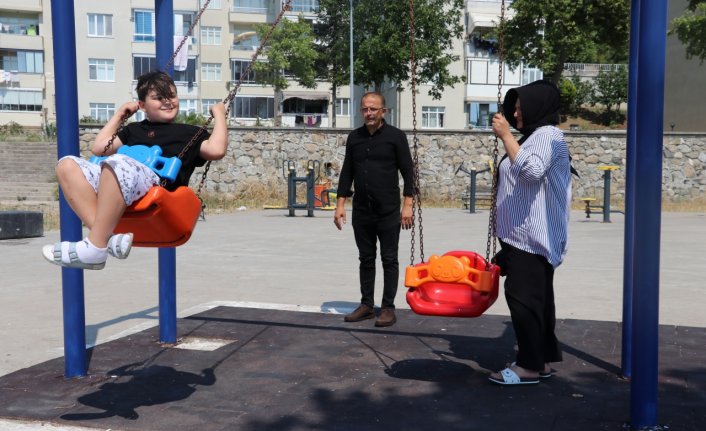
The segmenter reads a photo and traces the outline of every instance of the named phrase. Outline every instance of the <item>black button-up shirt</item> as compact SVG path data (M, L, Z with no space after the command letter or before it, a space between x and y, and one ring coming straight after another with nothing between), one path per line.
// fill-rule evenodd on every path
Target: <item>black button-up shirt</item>
M413 175L413 163L406 135L396 127L383 123L384 124L371 135L365 125L351 132L347 138L345 156L340 175L337 193L340 197L353 197L353 211L383 216L400 209L399 171L404 181L403 195L412 197L414 192ZM354 186L355 193L350 189Z

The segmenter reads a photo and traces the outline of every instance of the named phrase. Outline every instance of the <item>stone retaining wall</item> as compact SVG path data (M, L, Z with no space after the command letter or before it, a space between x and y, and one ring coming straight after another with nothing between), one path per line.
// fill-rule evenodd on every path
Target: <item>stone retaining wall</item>
M230 144L226 158L211 164L205 190L237 197L256 189L274 190L286 200L286 183L282 167L294 162L298 176L304 176L307 160L318 160L323 174L325 164L331 163L334 172L331 178L335 185L337 172L341 167L345 151L345 141L349 131L337 129L290 129L237 128L230 130ZM424 193L442 198L458 199L469 186L469 176L461 172L456 173L458 166L463 162L465 168L485 169L493 155L494 139L492 133L473 131L419 131L417 135L421 185ZM625 188L625 133L620 131L588 132L570 132L565 133L575 166L581 177L574 180L574 198L595 197L601 202L603 194L603 172L596 168L602 165L616 165L620 168L612 173L612 201L623 201ZM664 138L663 181L664 199L668 201L685 201L706 198L706 134L667 133ZM86 153L98 129L81 129L81 147ZM490 176L487 172L477 176L478 187L482 189L490 187ZM198 169L191 180L198 183L201 174ZM411 132L407 131L411 146L414 141ZM500 156L504 152L500 143Z

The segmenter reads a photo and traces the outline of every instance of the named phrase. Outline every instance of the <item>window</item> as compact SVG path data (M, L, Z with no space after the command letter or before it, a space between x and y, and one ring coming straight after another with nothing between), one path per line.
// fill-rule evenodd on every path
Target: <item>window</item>
M6 11L2 11L7 13L0 14L0 32L19 35L36 36L39 34L39 19L35 16L19 16L19 14Z
M133 59L133 79L136 80L140 76L148 72L158 70L155 57L149 57L135 56Z
M115 71L114 60L110 59L100 59L88 58L89 70L89 80L94 81L100 81L115 82Z
M185 115L192 113L197 113L197 100L193 99L180 99L179 104L179 113Z
M427 106L422 108L422 128L443 128L444 116L445 107L431 107Z
M267 13L267 0L234 0L234 3L232 7L232 12L249 13Z
M93 37L103 37L112 36L112 15L102 14L94 14L88 13L88 36Z
M221 9L221 0L211 0L208 5L207 9ZM206 2L206 0L200 0L200 7L204 7L203 6Z
M102 122L107 122L115 113L115 103L90 103L90 116L96 120Z
M138 79L143 74L151 71L160 70L157 66L155 57L139 56L135 56L133 59L133 80ZM196 62L195 58L189 58L187 64L187 69L183 71L173 71L173 78L176 83L185 82L191 85L196 81Z
M221 63L202 63L201 68L201 77L202 81L221 81Z
M344 99L337 99L336 102L335 112L336 116L350 116L350 99L346 98Z
M24 90L16 89L0 88L0 111L7 111L41 112L42 108L42 100L43 98L42 91L32 90Z
M282 108L283 113L290 114L323 114L327 113L328 105L328 99L317 99L309 100L296 97L292 97L283 101Z
M238 82L242 78L242 83L253 84L257 82L257 77L256 73L252 70L249 71L249 73L245 74L250 64L250 60L245 60L231 59L231 81Z
M292 0L291 5L291 12L317 13L319 9L319 0Z
M174 35L179 36L184 36L188 34L192 24L193 24L194 14L190 12L183 12L179 13L174 13Z
M494 111L491 111L491 107L495 110L497 109L497 103L479 102L470 102L468 105L469 121L469 125L474 128L487 129L491 127L491 118Z
M274 97L259 97L235 96L233 114L237 118L252 118L269 119L274 118Z
M535 81L543 79L543 73L540 69L534 68L525 67L522 72L522 78L521 85L525 85Z
M237 27L233 29L234 36L233 49L240 50L254 50L260 45L260 41L259 37L253 28L245 27Z
M202 101L202 105L201 114L208 117L211 115L210 110L211 107L215 105L221 101L220 99L203 99Z
M190 87L196 80L196 58L189 58L187 64L186 70L182 71L173 71L173 78L176 83L182 82L186 82Z
M155 17L153 11L145 10L134 10L134 36L133 40L137 42L155 42Z
M18 50L0 49L0 70L25 73L43 73L43 52L39 51L26 51Z
M201 40L202 44L207 45L221 45L221 27L202 26L201 31Z

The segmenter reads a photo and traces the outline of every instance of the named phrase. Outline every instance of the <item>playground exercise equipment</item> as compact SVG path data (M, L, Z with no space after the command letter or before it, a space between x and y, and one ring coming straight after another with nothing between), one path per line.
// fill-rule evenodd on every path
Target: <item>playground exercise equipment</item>
M487 201L489 204L492 197L489 193L485 193L479 194L477 188L477 175L483 173L490 171L493 171L492 161L488 160L488 168L480 170L476 170L474 167L469 170L464 167L464 162L461 162L455 172L455 174L463 172L470 176L470 184L467 192L463 194L461 198L464 209L468 208L471 214L476 213L476 204L478 200Z
M496 210L495 199L497 187L497 178L493 175L486 254L485 259L475 252L462 250L451 251L441 256L432 255L428 262L424 262L422 216L421 203L417 194L413 194L412 211L411 248L411 265L406 268L405 285L408 289L406 296L407 302L415 313L424 315L458 317L476 317L484 313L497 299L499 288L500 267L490 262L491 250L494 254L496 244L494 233ZM410 36L410 61L413 126L412 133L413 137L414 189L420 190L418 151L418 138L416 124L416 75L415 38ZM502 32L506 3L502 0L500 10L499 42L500 41L499 70L503 70L502 62L503 54L503 37ZM419 242L421 263L414 264L416 220L419 221ZM415 35L414 1L410 1L410 35ZM488 163L491 168L497 165L499 143L496 135L493 155L493 159ZM470 212L475 212L475 175L470 174L472 184L469 193L473 194L473 205ZM501 102L502 73L498 80L498 106ZM462 163L456 173L463 167Z
M321 163L317 160L308 160L306 163L306 176L297 176L296 169L296 163L292 160L284 160L282 167L282 174L287 180L287 207L275 206L265 206L264 209L287 209L290 217L296 216L296 209L306 209L308 217L314 217L314 210L330 210L336 208L330 205L331 196L335 194L334 190L330 189L320 188L319 197L315 192L319 188L316 183L320 177ZM297 190L298 184L305 184L306 189L304 202L297 202Z
M604 186L603 195L603 205L591 205L597 199L589 197L579 198L585 205L586 218L590 218L590 214L603 214L603 223L610 223L610 213L613 212L622 213L622 211L616 210L611 210L610 200L611 182L611 172L620 168L614 165L597 166L597 169L603 171Z

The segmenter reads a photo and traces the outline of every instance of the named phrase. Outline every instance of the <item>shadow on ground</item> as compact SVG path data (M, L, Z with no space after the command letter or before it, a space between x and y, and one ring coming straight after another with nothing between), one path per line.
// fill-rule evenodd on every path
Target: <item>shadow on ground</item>
M608 322L560 320L558 330L565 355L556 375L532 387L498 387L487 382L487 375L513 359L514 336L507 316L482 316L471 320L417 316L407 310L398 310L398 324L390 328L375 328L371 320L345 325L340 315L257 309L220 307L178 321L182 347L190 345L185 341L218 341L222 347L198 350L159 345L157 327L91 348L89 375L83 378L63 379L63 357L0 377L0 417L123 430L377 430L381 429L402 430L621 430L629 419L630 383L619 378L620 324ZM703 365L706 348L706 328L661 327L660 423L681 430L697 429L706 419L702 407L706 402L706 370Z

